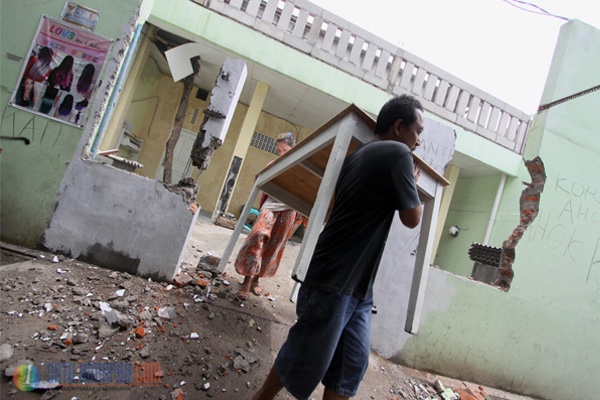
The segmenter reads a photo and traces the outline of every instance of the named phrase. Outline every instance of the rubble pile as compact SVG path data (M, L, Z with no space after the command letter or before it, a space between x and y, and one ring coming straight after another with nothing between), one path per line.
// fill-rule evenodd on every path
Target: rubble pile
M122 272L114 271L47 253L32 260L1 267L0 300L0 369L1 373L0 399L28 399L26 390L37 392L42 400L79 399L124 400L130 398L169 400L212 398L228 400L249 399L263 381L292 321L280 318L282 305L270 294L245 303L236 300L237 284L232 285L226 273L219 273L217 269L220 259L207 253L202 256L194 256L194 265L184 263L180 273L170 282L159 282ZM495 400L483 392L466 387L451 389L437 383L410 378L396 365L369 372L357 398L391 400L461 399ZM40 370L35 388L24 388L18 385L20 371L25 367L26 371ZM278 398L293 398L284 394Z
M224 343L216 350L206 345L214 335L222 336L232 332L211 329L212 322L217 319L228 319L231 326L236 329L261 331L258 322L247 316L228 315L227 310L214 306L217 302L234 298L226 275L215 272L219 258L208 255L201 258L196 268L182 272L171 283L154 281L54 256L50 262L40 259L32 262L26 271L4 272L2 287L2 326L10 325L24 334L9 334L3 328L0 361L5 381L12 377L17 366L30 363L44 370L44 365L61 363L67 365L124 363L142 365L154 362L161 366L150 379L165 389L201 391L210 397L223 390L218 383L220 379L231 374L248 373L260 361L255 350L261 344L248 335L244 344ZM76 368L68 378L71 384L79 379L101 382L103 377L101 370L86 377L81 376L82 368ZM43 389L60 389L65 382L41 381ZM13 386L6 394L15 395L20 391ZM186 385L186 380L195 375L191 385ZM249 388L254 385L245 381L243 386ZM177 353L176 362L171 361L173 353ZM241 307L238 302L231 307Z

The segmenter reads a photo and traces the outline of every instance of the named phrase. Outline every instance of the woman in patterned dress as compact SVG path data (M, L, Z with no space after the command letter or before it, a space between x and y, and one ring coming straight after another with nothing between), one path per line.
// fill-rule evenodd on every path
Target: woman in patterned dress
M235 263L236 272L244 276L244 280L239 289L237 298L242 301L246 301L250 292L258 296L264 294L259 285L259 278L275 276L285 249L286 244L300 224L306 225L306 218L300 215L294 210L274 198L264 195L261 204L259 214L253 226L237 256ZM295 140L292 134L288 132L279 135L276 140L276 145L279 156L283 155L295 145Z

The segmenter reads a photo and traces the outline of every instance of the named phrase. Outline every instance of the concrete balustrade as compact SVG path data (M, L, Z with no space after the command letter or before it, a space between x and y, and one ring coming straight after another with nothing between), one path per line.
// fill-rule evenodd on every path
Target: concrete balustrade
M531 116L486 93L414 55L306 0L192 0L205 7L235 20L360 79L393 94L411 93L419 97L427 111L522 155L524 141Z

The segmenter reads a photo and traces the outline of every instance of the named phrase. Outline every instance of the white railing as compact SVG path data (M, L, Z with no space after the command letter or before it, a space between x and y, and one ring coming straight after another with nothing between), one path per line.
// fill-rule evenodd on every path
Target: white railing
M306 0L191 0L212 10L235 20L305 53L392 94L412 93L421 100L426 110L467 130L471 131L515 152L521 154L530 119L529 115L451 75L410 53L384 40L322 8Z

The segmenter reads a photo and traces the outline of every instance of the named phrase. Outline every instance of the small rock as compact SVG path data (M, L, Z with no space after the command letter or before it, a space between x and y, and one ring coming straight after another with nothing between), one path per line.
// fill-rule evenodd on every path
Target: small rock
M213 278L213 273L205 270L197 270L198 277L199 276L203 278L208 279L210 279L209 280Z
M173 315L174 311L173 307L169 307L165 306L158 309L158 316L161 318L167 319L171 319Z
M89 335L85 333L76 333L78 334L74 335L72 339L74 344L80 344L87 343L89 340Z
M250 363L240 355L240 356L235 357L233 361L233 368L236 370L241 370L247 373L248 372L250 371Z
M85 381L89 381L100 382L104 379L105 375L104 372L98 369L90 368L86 369L85 369L81 375L81 379Z
M140 357L144 359L150 357L150 355L151 355L149 346L144 346L141 350L139 354L140 354Z
M98 331L98 337L101 339L109 338L119 331L119 327L113 327L107 323L102 323Z
M10 359L12 356L14 352L12 346L9 344L5 343L5 344L0 345L0 362L3 362Z
M87 292L88 291L84 288L77 286L76 286L71 289L73 294L75 295L82 296L86 296Z
M49 390L45 392L44 393L40 398L40 400L49 400L53 398L62 393L62 391L60 390Z
M170 399L173 400L184 400L185 398L185 394L182 389L178 388L170 393Z
M126 329L127 329L133 325L135 321L134 321L133 317L124 314L117 311L113 311L116 313L117 318L115 323L121 328Z
M127 300L123 299L121 300L116 300L112 302L111 303L111 307L122 312L127 312L130 308L130 304Z

